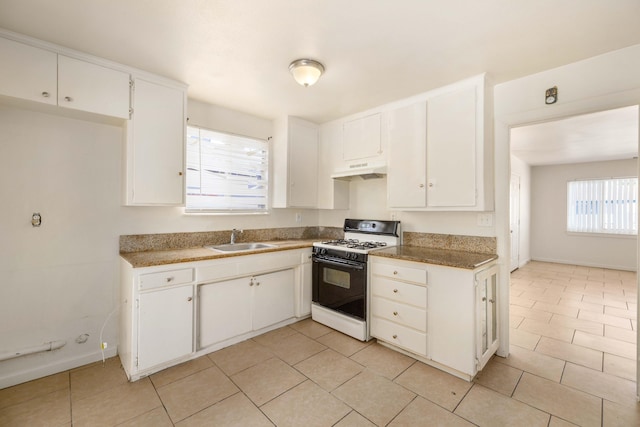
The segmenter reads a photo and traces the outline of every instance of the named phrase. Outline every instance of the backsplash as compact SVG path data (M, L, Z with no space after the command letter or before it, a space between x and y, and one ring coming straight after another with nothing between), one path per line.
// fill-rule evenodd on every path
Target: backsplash
M462 251L486 254L497 254L497 243L495 237L466 236L462 235L454 235L427 233L408 232L403 232L403 245L412 246L424 247L436 249L440 249Z
M229 243L232 230L223 230L221 231L178 233L145 234L141 235L121 235L119 241L120 253L125 253L162 250L168 250L192 248ZM266 229L247 229L237 235L236 242L252 242L286 240L305 240L320 239L325 240L342 238L344 233L341 227L321 227L312 227L270 228Z

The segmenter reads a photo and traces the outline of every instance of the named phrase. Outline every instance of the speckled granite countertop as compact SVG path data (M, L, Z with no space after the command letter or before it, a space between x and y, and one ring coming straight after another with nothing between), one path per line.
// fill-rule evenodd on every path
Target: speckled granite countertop
M489 254L461 251L454 250L402 245L402 246L391 247L370 252L370 256L375 256L391 258L402 260L426 263L445 266L468 269L474 269L498 258L496 254Z
M121 252L120 256L128 262L135 268L147 267L170 264L188 262L218 259L252 254L273 252L296 249L310 248L313 242L318 241L318 238L309 240L305 239L289 240L265 241L260 243L272 244L276 247L229 253L220 252L203 247L171 249L167 250L157 250L125 253Z

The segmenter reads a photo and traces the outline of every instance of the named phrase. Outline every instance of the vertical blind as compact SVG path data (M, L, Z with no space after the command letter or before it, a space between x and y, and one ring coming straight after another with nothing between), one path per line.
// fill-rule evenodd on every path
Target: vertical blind
M638 179L634 177L597 180L568 181L567 194L567 230L573 232L622 234L637 234L638 228L637 222L638 218Z
M195 127L188 127L186 157L187 164L186 183L186 208L188 212L207 211L235 211L254 212L267 210L268 182L267 178L268 166L268 142L236 135L232 135Z

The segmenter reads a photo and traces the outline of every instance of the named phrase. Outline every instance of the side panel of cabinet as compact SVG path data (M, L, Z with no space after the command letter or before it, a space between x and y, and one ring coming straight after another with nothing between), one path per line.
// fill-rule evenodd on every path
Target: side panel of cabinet
M137 78L134 82L133 101L133 118L128 122L127 137L127 172L126 205L184 205L184 175L185 111L184 90Z
M388 204L390 208L426 207L426 193L425 185L426 177L426 130L427 110L426 103L424 102L393 110L388 113L389 151L387 184L388 194Z
M0 94L7 96L30 100L53 105L57 104L57 54L53 52L31 46L0 37L0 57L2 61L0 68Z
M428 187L427 202L429 207L460 207L476 205L476 181L477 119L477 101L476 86L466 88L443 94L428 100L427 127L427 169Z
M193 349L193 287L189 285L176 288L145 293L139 295L138 321L138 370L146 369L191 353Z
M58 59L58 105L62 107L127 119L129 118L130 96L129 82L130 78L128 73L111 69L98 65L65 56L59 54Z
M249 332L252 326L251 311L251 301L252 289L249 276L228 281L203 285L199 286L198 296L199 300L198 315L199 332L198 348L204 348L215 343Z
M288 269L282 271L256 276L254 279L254 288L255 296L253 300L253 329L256 330L269 326L294 316L294 288L295 284L294 269Z

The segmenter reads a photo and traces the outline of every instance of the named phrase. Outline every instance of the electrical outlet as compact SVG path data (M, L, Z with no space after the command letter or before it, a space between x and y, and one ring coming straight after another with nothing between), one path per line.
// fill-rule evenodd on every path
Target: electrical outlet
M101 346L102 350L103 350L107 349L108 345L107 342L103 342Z
M298 212L299 213L295 213L295 222L300 223L302 220L302 214Z
M479 213L477 217L477 225L483 227L489 227L493 226L493 214L487 213Z

